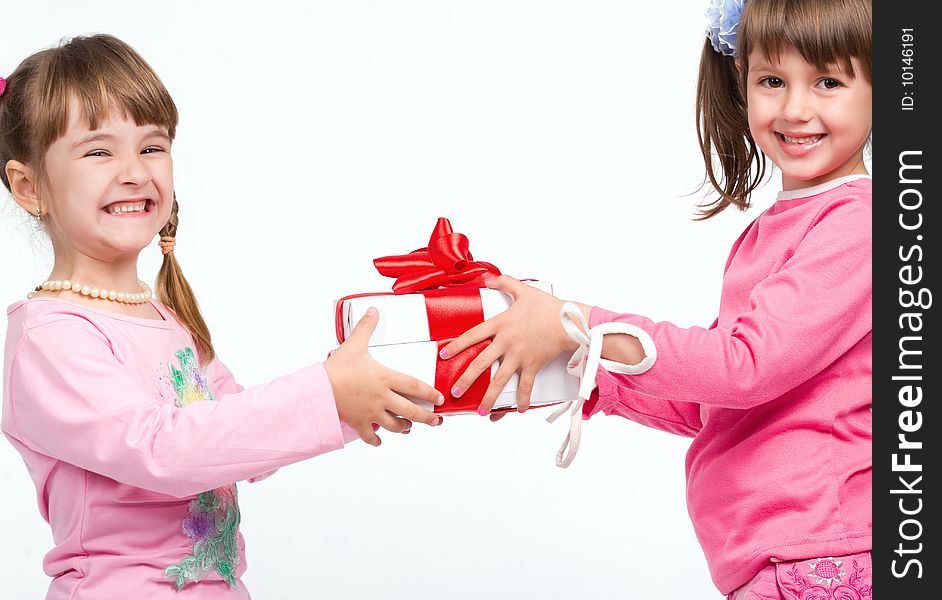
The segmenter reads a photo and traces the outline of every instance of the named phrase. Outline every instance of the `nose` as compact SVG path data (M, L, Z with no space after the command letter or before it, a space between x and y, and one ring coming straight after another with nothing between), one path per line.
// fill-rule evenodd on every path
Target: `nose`
M793 87L788 89L783 110L783 118L789 122L807 122L813 117L813 96L805 90L798 87Z
M118 177L121 184L139 187L149 182L152 178L150 172L141 155L134 153L127 156L122 159L121 168Z

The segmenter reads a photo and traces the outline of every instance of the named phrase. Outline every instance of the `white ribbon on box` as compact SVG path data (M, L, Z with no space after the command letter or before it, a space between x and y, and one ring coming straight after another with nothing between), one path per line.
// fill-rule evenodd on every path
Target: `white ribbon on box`
M567 371L581 380L577 399L565 403L546 420L552 423L567 410L571 410L570 430L556 456L556 465L562 468L567 468L575 457L578 450L581 433L582 411L585 402L597 386L597 373L600 366L611 372L623 374L641 374L651 368L656 360L656 347L650 335L639 327L627 323L615 322L602 323L590 329L580 308L571 302L567 302L561 307L560 315L561 322L567 333L579 346L568 362ZM604 335L617 334L634 335L641 344L646 357L636 365L629 365L601 358Z

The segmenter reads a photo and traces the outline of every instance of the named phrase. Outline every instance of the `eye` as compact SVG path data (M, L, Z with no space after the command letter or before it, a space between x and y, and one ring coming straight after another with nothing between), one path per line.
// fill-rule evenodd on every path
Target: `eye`
M823 78L818 82L818 86L828 90L832 90L842 86L841 82L833 78Z
M780 78L773 76L767 76L760 79L759 84L765 87L776 89L781 87L785 84Z
M166 152L165 148L158 146L149 146L142 150L142 154L149 154L162 152Z
M84 156L89 157L104 157L109 156L109 155L108 151L104 150L94 150L90 152L89 152Z

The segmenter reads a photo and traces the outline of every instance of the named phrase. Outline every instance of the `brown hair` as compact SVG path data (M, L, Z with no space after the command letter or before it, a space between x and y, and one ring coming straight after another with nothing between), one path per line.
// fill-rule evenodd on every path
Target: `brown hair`
M857 58L868 81L872 82L872 31L871 0L745 0L737 32L737 58L717 53L707 38L702 51L696 101L696 119L698 138L706 169L706 178L719 195L715 201L700 206L698 219L707 219L720 213L731 204L741 210L749 209L751 194L764 179L767 169L767 159L758 147L749 130L746 97L746 78L749 53L758 48L770 62L788 48L794 48L805 60L821 69L837 64L847 73L856 78L851 59ZM741 71L735 66L738 59Z
M55 47L39 51L26 58L7 79L7 88L0 100L0 167L12 159L29 165L35 170L38 186L44 179L44 157L51 144L66 133L69 121L69 107L72 100L76 100L91 130L96 130L116 109L139 125L154 125L165 128L171 140L175 137L178 115L175 104L159 78L138 53L125 43L109 34L73 38ZM157 297L175 312L194 337L203 363L208 363L215 356L210 334L193 294L172 252L165 255L157 279ZM159 234L175 236L178 223L176 198L171 217ZM0 169L0 179L9 191L10 185L4 169Z

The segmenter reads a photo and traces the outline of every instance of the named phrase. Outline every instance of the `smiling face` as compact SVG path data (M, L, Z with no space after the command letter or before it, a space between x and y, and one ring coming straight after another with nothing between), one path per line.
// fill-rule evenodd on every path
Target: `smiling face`
M782 172L784 191L817 185L838 177L867 172L863 160L863 151L871 131L872 117L872 85L861 75L862 67L856 58L852 61L856 77L835 66L822 70L807 61L793 48L788 47L770 61L758 49L749 53L746 85L749 129L759 147Z
M71 255L73 263L80 256L107 263L128 259L136 260L138 253L150 243L169 218L173 200L173 170L170 138L165 128L154 125L139 125L116 110L93 131L74 100L69 111L70 118L66 132L48 148L43 161L44 180L41 203L50 216L47 221L58 261L63 253Z

